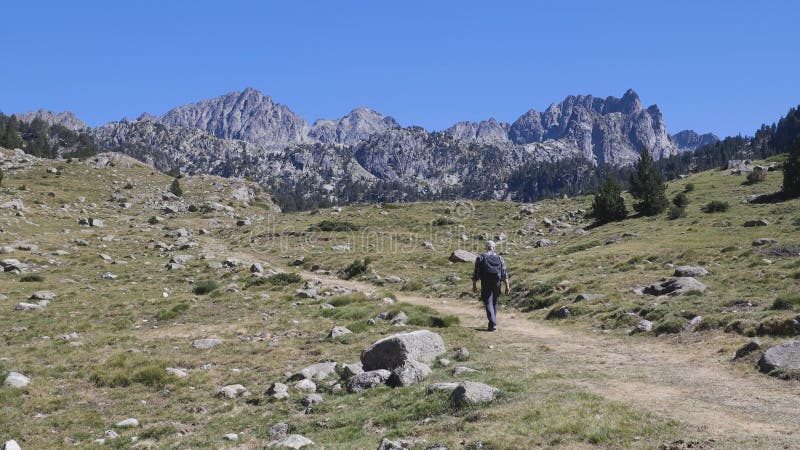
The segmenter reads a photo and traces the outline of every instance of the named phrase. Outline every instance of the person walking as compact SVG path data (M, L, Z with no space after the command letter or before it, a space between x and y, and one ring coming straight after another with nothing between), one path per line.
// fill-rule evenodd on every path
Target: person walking
M501 287L504 282L505 286L505 294L509 296L510 290L510 286L506 266L502 257L496 253L496 244L492 241L487 241L486 246L487 251L476 258L473 276L473 292L477 293L477 283L479 279L481 283L481 300L484 302L488 323L487 331L495 331L497 326L497 308L501 291Z

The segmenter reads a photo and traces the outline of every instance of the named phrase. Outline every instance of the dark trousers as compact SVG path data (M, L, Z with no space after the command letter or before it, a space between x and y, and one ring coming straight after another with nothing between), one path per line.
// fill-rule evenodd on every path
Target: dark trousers
M489 328L495 328L497 324L497 308L501 291L501 281L488 281L481 280L481 300L484 302Z

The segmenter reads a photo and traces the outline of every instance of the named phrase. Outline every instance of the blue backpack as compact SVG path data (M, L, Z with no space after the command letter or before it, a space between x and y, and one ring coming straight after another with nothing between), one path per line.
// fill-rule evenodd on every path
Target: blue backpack
M500 280L502 269L502 260L500 256L495 254L482 254L481 275L481 280L491 281L495 282Z

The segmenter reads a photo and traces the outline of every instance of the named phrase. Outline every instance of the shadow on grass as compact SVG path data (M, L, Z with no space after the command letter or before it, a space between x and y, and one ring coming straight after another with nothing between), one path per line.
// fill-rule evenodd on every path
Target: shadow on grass
M791 197L785 195L783 191L778 191L773 193L761 195L749 201L749 203L754 204L769 204L780 203L790 199Z

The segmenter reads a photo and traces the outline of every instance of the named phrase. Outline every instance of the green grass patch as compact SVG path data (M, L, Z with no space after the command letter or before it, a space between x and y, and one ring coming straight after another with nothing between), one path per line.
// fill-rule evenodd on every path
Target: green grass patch
M274 286L287 286L293 284L299 283L303 281L302 277L298 274L293 272L282 272L263 278L254 277L248 280L248 285L253 286L262 285L264 282Z
M21 282L42 282L46 279L44 277L38 274L28 274L21 276L19 280Z
M712 200L701 208L702 212L709 213L726 212L730 206L728 202L716 200Z
M346 221L332 220L324 220L314 225L310 226L308 230L312 231L335 232L345 232L356 231L360 230L360 226L351 222Z
M603 245L598 241L592 241L584 243L568 247L564 249L563 254L567 255L575 253Z
M796 310L800 305L800 295L784 295L775 299L770 309L779 310Z
M343 279L350 279L360 275L366 272L371 262L371 257L365 257L362 259L357 259L352 262L346 267L343 270L341 275Z
M189 310L190 306L188 303L179 303L171 308L164 310L159 310L156 314L156 319L160 321L165 321L172 320L176 318L183 313Z
M197 295L203 295L208 294L217 289L219 286L217 282L213 280L205 280L197 283L196 284L193 289L193 293Z

